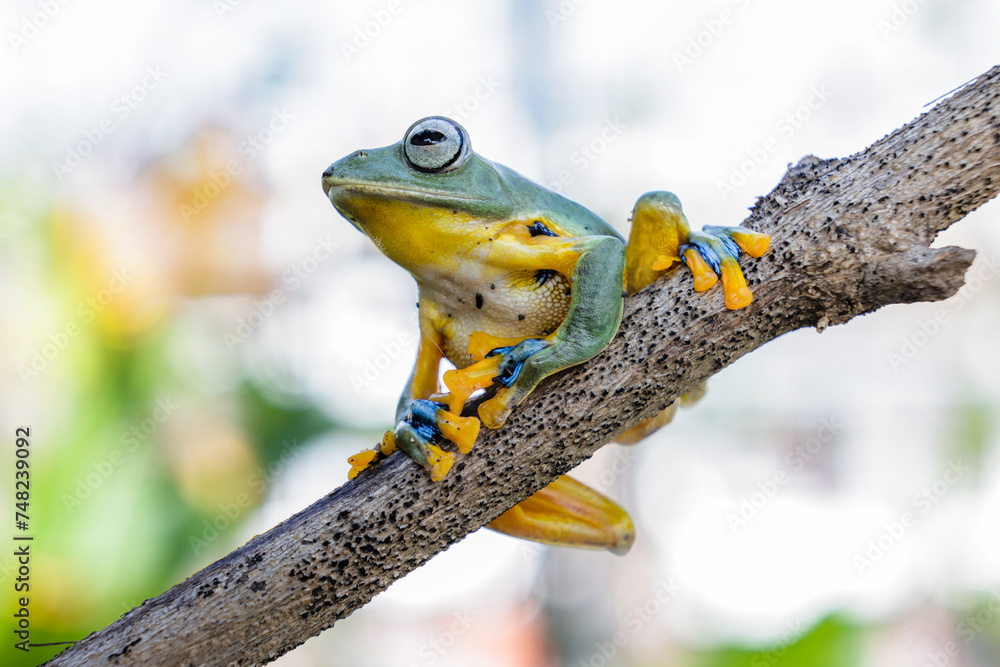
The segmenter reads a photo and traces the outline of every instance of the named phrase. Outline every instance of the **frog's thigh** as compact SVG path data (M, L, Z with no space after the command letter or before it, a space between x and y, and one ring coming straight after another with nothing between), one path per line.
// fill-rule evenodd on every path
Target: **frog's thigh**
M625 554L634 542L635 530L631 518L619 505L602 494L567 476L562 476L487 525L491 529L516 537L546 544L609 550L620 555Z

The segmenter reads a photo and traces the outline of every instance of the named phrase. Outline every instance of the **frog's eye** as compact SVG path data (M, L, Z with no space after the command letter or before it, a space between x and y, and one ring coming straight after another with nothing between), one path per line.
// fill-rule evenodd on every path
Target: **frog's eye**
M409 163L417 170L430 173L440 173L450 171L462 165L471 154L471 145L466 131L456 122L444 117L428 117L417 122L408 129L403 142L403 151Z

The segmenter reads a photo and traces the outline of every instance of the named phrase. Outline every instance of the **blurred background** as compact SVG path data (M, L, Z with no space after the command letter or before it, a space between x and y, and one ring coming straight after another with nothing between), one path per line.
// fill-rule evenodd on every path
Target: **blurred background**
M334 211L319 187L323 168L353 150L396 143L413 120L432 114L450 115L469 130L475 150L583 203L624 231L635 198L651 189L677 192L693 224L736 224L802 155L849 156L913 118L934 100L997 63L1000 5L982 0L713 1L704 3L580 0L289 2L4 0L0 65L0 375L4 508L14 505L15 427L31 427L31 641L79 640L344 483L349 455L374 443L388 426L415 353L415 284ZM962 293L942 303L891 307L822 333L802 330L767 344L712 380L705 399L639 447L606 446L577 473L630 508L639 527L638 543L628 556L541 547L481 530L400 581L354 615L277 661L282 667L475 665L480 666L1000 666L1000 347L1000 207L993 201L949 229L938 241L979 251ZM2 664L35 666L59 647L13 650L16 525L8 508L0 560Z

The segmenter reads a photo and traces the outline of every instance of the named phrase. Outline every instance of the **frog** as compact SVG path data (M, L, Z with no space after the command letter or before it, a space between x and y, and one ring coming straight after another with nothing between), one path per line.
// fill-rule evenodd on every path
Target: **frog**
M647 192L633 207L628 241L608 222L580 204L474 152L466 128L445 116L429 116L413 123L398 142L381 148L357 150L330 165L322 174L322 189L338 213L416 280L419 338L414 366L397 405L394 424L377 445L350 458L352 479L401 450L438 481L446 477L457 455L467 455L473 449L481 427L501 429L514 410L544 378L594 358L612 341L620 326L626 297L684 266L692 274L694 291L708 292L721 280L725 306L732 311L747 307L754 297L738 261L742 253L758 259L769 249L769 236L738 226L707 226L692 231L677 195L667 191ZM617 554L627 553L635 538L634 522L616 501L565 474L486 525L499 532L545 544L609 550ZM677 402L619 435L616 441L634 444L671 421L677 409ZM443 373L443 388L439 369L446 359L455 367ZM681 397L685 404L696 399L701 389Z

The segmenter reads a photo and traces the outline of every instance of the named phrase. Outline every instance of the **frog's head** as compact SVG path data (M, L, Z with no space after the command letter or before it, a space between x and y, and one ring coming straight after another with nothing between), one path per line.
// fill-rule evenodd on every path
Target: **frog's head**
M323 174L323 188L338 211L356 227L371 236L371 230L366 228L369 217L381 217L391 210L397 217L402 209L434 209L446 216L450 214L476 218L497 219L509 215L517 208L520 180L526 180L509 170L486 160L474 153L466 130L456 122L444 117L427 117L411 125L401 142L381 148L357 151L329 166Z
M553 229L576 229L579 234L608 233L610 227L587 209L503 166L485 159L473 152L468 134L461 125L447 118L435 116L422 119L411 125L400 142L381 148L357 151L329 166L323 175L323 188L337 210L357 228L373 240L382 252L411 271L440 255L437 244L447 244L456 253L463 244L473 245L492 234L492 223L543 220Z

